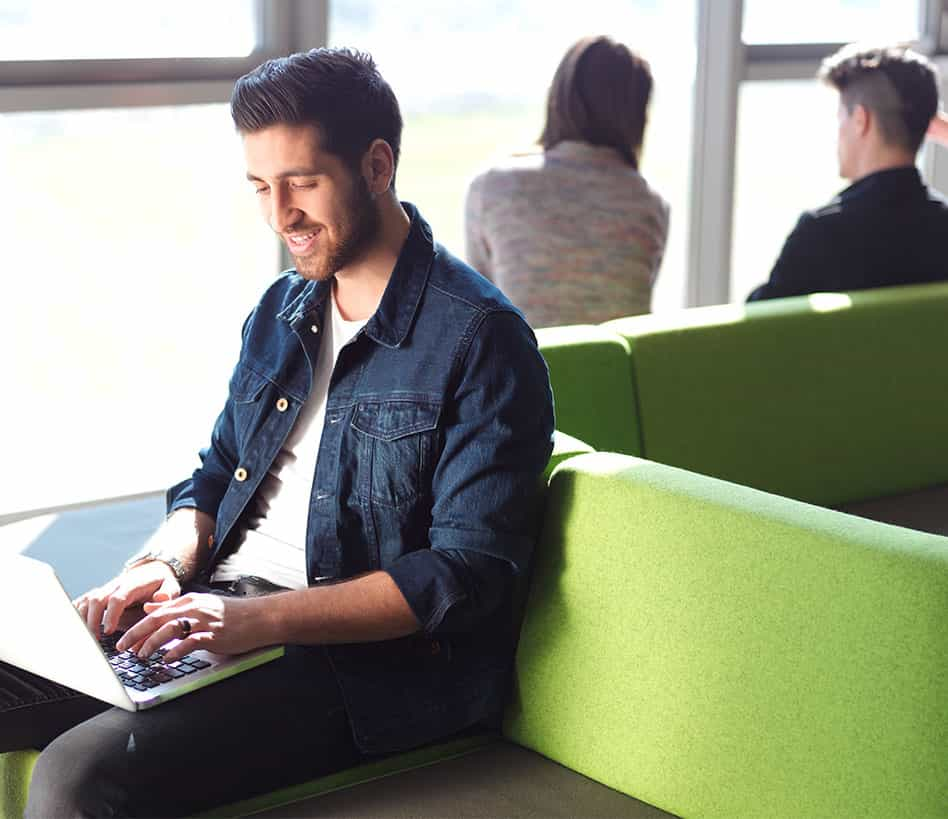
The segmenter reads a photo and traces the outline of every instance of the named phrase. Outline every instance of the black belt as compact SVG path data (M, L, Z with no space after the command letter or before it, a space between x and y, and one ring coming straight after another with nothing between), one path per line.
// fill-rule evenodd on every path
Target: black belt
M261 596L288 590L288 588L278 585L258 576L241 576L231 581L217 581L210 583L210 589L232 596Z

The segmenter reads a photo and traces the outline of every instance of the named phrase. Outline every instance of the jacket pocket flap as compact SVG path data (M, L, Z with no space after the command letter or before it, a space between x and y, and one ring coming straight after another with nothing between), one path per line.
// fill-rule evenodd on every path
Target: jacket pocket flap
M380 440L391 441L410 435L435 429L440 415L440 405L434 403L404 400L394 400L381 402L361 402L356 408L352 423L353 428Z
M266 386L270 383L268 379L243 364L238 364L230 383L230 392L234 402L240 404L253 402L259 399Z

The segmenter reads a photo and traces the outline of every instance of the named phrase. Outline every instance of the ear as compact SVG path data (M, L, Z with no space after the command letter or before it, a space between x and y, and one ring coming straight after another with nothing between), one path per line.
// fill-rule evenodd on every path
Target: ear
M856 132L860 136L864 136L867 134L874 123L874 117L872 113L866 106L857 103L853 108L851 119Z
M362 159L362 174L371 193L376 194L383 193L389 189L394 176L395 166L394 155L391 147L388 142L382 139L375 139L370 145Z

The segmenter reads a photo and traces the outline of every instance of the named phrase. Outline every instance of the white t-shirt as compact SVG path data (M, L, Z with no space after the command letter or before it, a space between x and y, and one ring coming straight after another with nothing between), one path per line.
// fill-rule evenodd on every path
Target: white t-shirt
M348 344L365 324L365 320L349 321L342 318L335 301L335 287L329 302L330 320L324 324L312 390L283 446L255 494L253 511L243 540L238 549L218 565L213 576L213 581L231 581L242 575L255 575L281 586L296 589L306 587L305 544L311 492L324 421L330 379L341 348Z

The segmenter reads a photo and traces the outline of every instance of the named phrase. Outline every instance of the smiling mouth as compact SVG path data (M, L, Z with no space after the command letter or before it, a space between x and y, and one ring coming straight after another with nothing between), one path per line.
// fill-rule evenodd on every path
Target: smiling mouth
M292 249L303 249L309 245L317 234L319 230L313 230L306 233L290 234L286 235L287 242Z

